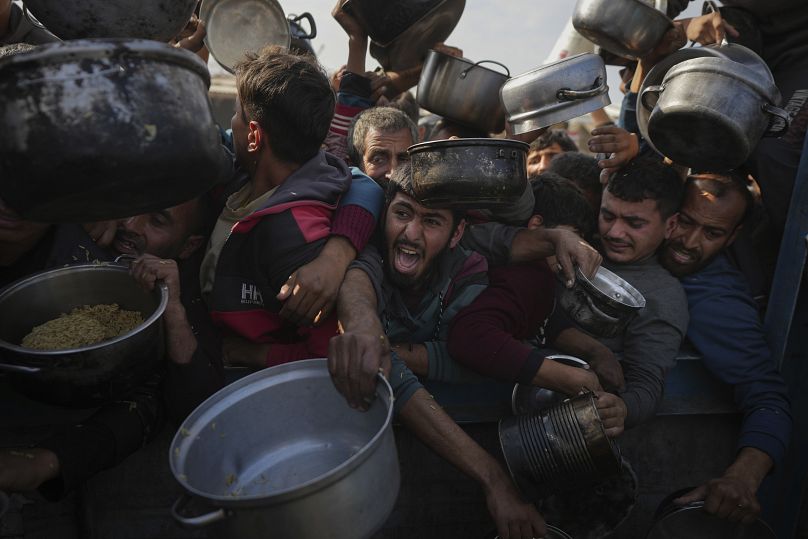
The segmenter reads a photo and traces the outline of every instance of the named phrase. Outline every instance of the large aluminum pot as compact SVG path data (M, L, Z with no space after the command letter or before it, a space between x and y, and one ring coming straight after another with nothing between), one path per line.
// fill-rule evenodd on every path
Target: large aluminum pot
M601 57L590 52L565 58L510 78L501 88L501 99L507 113L507 118L515 134L521 134L533 131L595 111L610 104L605 65Z
M382 46L387 46L408 29L447 0L386 0L382 2L375 0L343 0L342 9L356 18L372 40Z
M629 283L614 273L601 266L590 280L577 267L575 283L572 288L563 288L558 297L559 305L581 328L598 337L612 337L622 334L628 324L646 303L645 299L639 291Z
M222 148L207 92L210 80L206 66L195 54L154 41L140 40L81 40L50 45L0 60L0 178L0 197L27 219L42 221L69 221L82 222L123 217L173 206L199 195L229 176L233 165Z
M639 90L640 94L648 87L661 85L667 72L673 67L687 60L703 57L712 57L723 58L740 63L759 73L760 79L774 85L774 77L763 59L750 49L741 45L730 43L725 40L720 44L716 44L700 47L685 47L664 58L654 65L645 77ZM653 108L644 106L641 101L637 106L636 112L638 127L645 140L658 151L654 146L648 135L648 121Z
M393 394L389 385L381 376L377 388L377 397L367 412L353 410L336 390L330 378L325 359L313 359L281 365L254 373L224 388L202 403L183 423L173 440L169 452L170 466L175 478L189 494L216 508L211 512L196 516L186 516L188 496L179 499L172 510L175 519L186 526L199 527L215 524L218 537L245 539L257 538L296 539L301 537L343 539L366 539L382 526L395 504L400 480L398 459L392 430Z
M722 58L704 57L687 60L676 65L667 72L661 85L646 87L640 96L641 106L651 109L647 127L648 137L660 153L679 164L702 170L725 170L734 168L744 163L764 135L776 136L785 132L790 122L790 115L778 107L781 98L778 88L759 72L737 62ZM780 118L779 126L770 120Z
M428 206L447 207L462 209L480 209L501 207L516 203L524 192L527 185L526 158L529 145L518 141L499 139L475 139L471 138L433 141L417 144L407 149L411 159L413 190L419 201Z
M164 339L161 317L168 301L168 291L164 284L147 293L129 274L128 268L122 266L90 264L64 267L39 273L20 280L0 291L0 372L15 373L18 385L34 398L57 404L81 406L100 403L120 397L122 392L133 387L151 373L162 356ZM133 330L116 338L96 344L73 349L45 351L26 348L18 345L33 328L79 306L117 303L122 309L139 311L145 321Z
M198 0L86 0L65 2L65 0L24 0L25 7L51 32L61 39L68 40L91 38L141 38L167 42L179 34L191 18Z
M759 518L750 524L730 521L708 513L703 509L704 501L693 502L684 506L678 506L672 501L685 493L690 489L676 492L666 497L655 512L655 522L648 534L646 539L776 539L776 535L766 522Z
M573 26L581 35L610 52L629 58L636 59L652 51L667 31L673 27L672 21L663 13L640 0L578 0L572 17Z
M504 129L505 116L499 95L502 86L510 75L508 68L498 62L487 60L474 63L464 58L457 58L431 49L426 58L420 77L417 90L417 99L420 106L429 111L454 121L487 133L498 133ZM486 68L481 64L492 63L500 66L507 72L503 73Z

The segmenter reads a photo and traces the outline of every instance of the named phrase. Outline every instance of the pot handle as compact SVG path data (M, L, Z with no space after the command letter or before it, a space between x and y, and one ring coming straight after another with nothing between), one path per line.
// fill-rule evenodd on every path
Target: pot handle
M43 24L33 17L24 1L22 4L24 14L29 23L35 27L40 29L47 30L47 29Z
M640 101L643 107L649 110L653 110L659 98L659 94L660 94L665 90L664 85L654 85L648 87L644 89L640 96ZM652 105L649 101L652 95L655 99Z
M789 129L792 118L791 114L785 110L774 106L768 103L764 103L762 106L763 111L780 119L783 120L782 125L775 128L776 124L765 132L764 136L779 136L786 132Z
M616 324L620 322L620 320L605 313L595 305L591 297L585 294L585 298L588 306L591 310L595 312L600 316L606 319L610 320L611 323Z
M191 527L203 527L216 522L222 520L228 516L227 512L224 508L220 508L214 511L202 515L191 517L185 517L180 515L180 511L192 500L192 497L186 493L184 493L176 500L171 509L172 517L179 523L184 526Z
M317 35L317 29L316 24L312 15L308 12L305 12L289 20L298 23L304 19L309 23L309 32L305 35L299 37L302 39L314 39Z
M563 88L557 91L556 96L559 101L569 101L586 99L600 95L608 91L608 87L605 82L599 77L595 84L599 85L589 90L579 91Z
M506 77L510 78L510 72L507 66L499 62L491 60L483 60L473 64L473 65L465 69L460 73L459 78L461 79L465 79L469 71L483 63L492 63L497 65L505 69L506 73Z
M0 363L0 371L21 374L35 374L41 372L42 369L38 367L31 367L19 365Z

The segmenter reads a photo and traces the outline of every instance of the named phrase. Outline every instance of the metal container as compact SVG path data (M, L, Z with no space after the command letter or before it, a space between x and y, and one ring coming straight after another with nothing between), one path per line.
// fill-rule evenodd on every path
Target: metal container
M661 40L667 31L673 27L672 21L662 12L640 0L578 0L572 17L572 24L578 32L592 42L610 52L632 59L638 59L652 51Z
M21 387L34 398L58 404L81 406L100 403L120 397L122 392L135 386L153 371L155 365L161 360L164 343L161 317L168 301L168 289L162 284L150 292L144 290L129 274L128 268L116 265L91 265L65 267L39 273L20 280L0 291L0 371L15 374ZM36 350L20 346L22 339L34 328L78 306L117 303L122 309L139 311L145 321L130 332L110 340L80 348L52 351Z
M289 15L288 19L291 38L290 49L311 54L317 56L311 44L311 40L317 36L317 29L315 21L312 14L305 12L300 15ZM304 20L308 23L309 31L305 30L302 24Z
M24 0L24 7L51 32L63 40L70 40L90 38L132 38L151 39L165 43L178 35L191 18L198 0L88 0L65 2L65 0Z
M749 525L729 521L707 513L703 508L704 502L700 501L681 506L674 505L673 500L686 493L686 491L679 491L669 496L660 504L655 515L655 523L645 539L776 539L776 535L766 522L759 518Z
M744 65L757 72L761 81L767 80L774 85L774 77L763 59L750 49L741 45L730 43L725 40L720 44L716 44L700 47L685 47L664 58L654 65L644 79L638 93L641 94L648 87L661 85L667 72L673 67L684 61L695 58L708 57L724 58ZM645 140L658 151L649 137L648 130L648 121L653 108L644 106L642 102L637 104L636 112L638 127Z
M367 538L382 526L394 506L399 488L399 466L391 422L393 411L393 393L388 383L380 376L377 388L377 397L366 413L352 409L333 386L325 359L314 359L284 364L254 373L224 388L203 402L184 422L172 441L168 457L173 475L188 493L214 507L214 511L198 516L184 515L188 495L177 501L172 510L174 518L183 525L194 527L213 525L217 536L229 539L324 537L339 539Z
M552 525L546 524L546 528L547 532L542 539L574 539L562 530ZM500 539L500 536L495 532L489 535L493 539Z
M533 131L595 111L610 104L605 65L602 59L596 54L584 53L559 60L511 78L501 87L501 99L507 114L507 118L515 134L521 134Z
M459 21L465 8L465 0L443 0L411 24L387 44L383 44L375 40L371 41L369 49L370 55L377 60L385 70L400 71L415 67L422 63L427 52L437 43L446 41ZM419 1L413 2L402 0L394 2L380 2L376 0L366 0L364 4L377 6L381 9L393 11L394 8L406 13L408 8L400 5L404 3L418 5Z
M536 413L516 416L501 420L499 424L499 437L504 457L510 473L518 487L528 499L537 499L558 492L571 490L596 483L619 473L621 465L620 448L607 437L596 408L594 394L586 393L567 400L555 406Z
M549 389L526 384L516 383L513 389L511 402L513 415L527 414L551 407L564 401L567 397L566 395ZM588 362L573 356L558 354L553 354L546 358L560 363L564 365L586 369L590 368Z
M622 334L630 321L646 303L641 293L629 283L614 273L601 266L591 280L576 267L576 279L572 288L564 287L558 297L559 304L564 310L581 328L598 337L612 337Z
M245 52L257 52L266 46L277 45L288 49L291 43L291 32L290 25L280 4L275 0L202 0L199 18L205 23L206 31L205 43L210 53L219 64L230 73L234 73L236 64L245 59Z
M458 58L430 49L421 72L417 90L417 99L420 106L429 111L454 121L487 133L499 133L504 129L505 113L499 96L500 90L510 74L508 68L496 61L484 60L476 63L464 58ZM487 63L495 64L506 70L504 74L487 68L482 65Z
M660 152L678 164L702 170L726 170L735 168L745 162L763 136L776 136L786 132L792 118L785 110L778 108L781 98L778 88L759 71L725 58L703 57L684 61L671 68L665 75L662 85L647 86L640 96L641 106L651 110L647 125L648 138Z
M499 139L451 139L417 144L407 149L411 159L413 189L418 200L426 205L469 209L500 207L515 203L522 196L527 184L526 160L528 145L518 141Z
M382 46L387 46L408 29L446 2L446 0L387 0L383 2L376 0L343 0L342 9L356 19L372 40Z
M81 40L50 45L0 59L0 198L28 220L52 222L65 221L83 222L119 218L153 211L176 205L203 193L220 181L229 179L233 163L223 150L207 92L210 80L206 65L193 53L154 41L140 40Z

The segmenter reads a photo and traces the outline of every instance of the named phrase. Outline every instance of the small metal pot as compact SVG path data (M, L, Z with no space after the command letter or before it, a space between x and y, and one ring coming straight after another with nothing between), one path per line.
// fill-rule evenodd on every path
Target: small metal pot
M518 141L499 139L454 139L426 142L411 146L408 150L411 160L413 189L418 200L427 206L450 207L461 209L480 209L505 206L517 202L527 187L526 160L528 145Z
M214 507L213 511L197 516L185 516L185 508L190 496L181 497L171 510L174 518L183 525L193 527L214 526L217 537L246 539L271 537L278 539L306 538L360 539L369 537L384 524L396 501L400 481L398 457L392 429L393 391L381 376L377 385L377 397L366 413L351 409L332 383L325 358L293 362L262 370L225 387L198 406L184 422L172 441L169 453L170 467L175 478L190 495Z
M649 87L661 85L667 72L673 67L684 61L695 58L708 57L723 58L737 62L757 71L762 81L768 80L770 84L774 84L774 79L772 74L765 62L760 56L750 49L744 46L727 42L723 39L722 43L699 47L685 47L664 58L654 65L643 80L642 84L638 93L642 94L645 89ZM636 112L638 128L647 142L659 152L649 137L648 130L648 123L653 107L645 107L641 100L637 105Z
M69 2L67 6L65 0L24 0L25 9L29 11L51 32L63 40L69 40L91 38L132 38L151 39L165 43L177 36L190 20L198 0L86 0Z
M171 207L203 193L220 181L230 179L233 164L223 149L207 92L210 80L206 65L194 54L156 41L138 40L80 40L42 46L32 51L3 58L0 63L0 197L25 218L36 221L57 222L82 222L120 218Z
M637 59L653 50L673 24L665 14L640 0L578 0L572 18L572 23L577 31L592 42L613 53L632 59Z
M641 293L629 283L609 270L601 266L591 281L577 268L575 282L572 288L564 287L558 297L560 306L581 328L598 337L612 337L622 334L629 322L646 303Z
M776 535L766 522L759 518L752 523L747 525L720 518L705 511L703 501L693 502L684 506L674 505L673 500L687 493L691 488L671 494L665 498L656 511L653 526L645 539L776 539Z
M515 134L521 134L533 131L595 111L610 104L605 65L602 59L596 54L584 53L551 63L511 78L501 87L501 99L507 113L507 118Z
M500 90L510 75L508 68L497 61L485 60L475 63L463 58L458 58L430 49L421 72L417 92L417 99L420 106L429 111L454 121L487 133L497 133L503 131L505 118L502 104L499 97ZM506 70L505 74L483 67L487 63L495 64Z
M36 274L13 283L0 292L0 372L15 373L19 386L32 397L57 404L80 406L102 403L111 399L120 398L121 392L133 387L151 373L155 365L161 360L164 343L161 317L168 301L168 288L162 284L150 292L143 290L123 266L102 264L70 266ZM79 306L117 303L122 309L139 311L145 321L128 333L107 341L74 349L43 351L23 347L18 344L33 328Z
M641 106L651 110L647 127L648 137L662 154L679 164L702 170L726 170L734 168L744 163L763 136L777 136L787 131L791 118L789 114L778 106L781 98L778 88L758 71L737 62L722 58L704 57L683 61L667 72L661 85L646 87L640 96ZM779 119L779 124L771 124L772 119Z

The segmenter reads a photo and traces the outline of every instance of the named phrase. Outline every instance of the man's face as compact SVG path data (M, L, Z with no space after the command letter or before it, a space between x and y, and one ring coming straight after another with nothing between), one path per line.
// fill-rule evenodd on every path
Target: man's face
M374 129L369 130L365 138L365 149L362 159L362 168L364 172L378 183L383 185L387 183L393 170L400 164L409 160L409 156L406 151L408 147L414 144L410 130L405 128L397 131L381 131Z
M554 143L549 146L539 150L540 149L531 150L528 155L527 164L528 176L531 177L535 176L547 170L553 158L557 155L564 152L558 143Z
M661 253L661 262L673 275L680 277L697 272L709 263L719 252L730 244L735 238L746 208L746 202L740 193L732 191L719 198L702 188L704 180L689 183L686 192L685 200L681 209L675 226Z
M150 254L165 259L185 259L203 243L202 236L192 234L197 212L199 211L199 201L195 199L177 206L158 211L135 216L119 221L117 231L112 243L112 248L119 253L133 255Z
M411 197L399 191L388 206L385 219L385 236L387 251L386 263L389 276L398 287L409 289L420 289L426 282L431 273L435 262L446 249L455 247L462 236L465 224L463 220L458 226L453 226L453 216L451 210L426 208Z
M603 193L598 223L604 255L613 262L628 263L643 260L654 254L656 250L670 234L675 224L675 215L665 220L657 207L657 202L652 199L645 199L640 202L628 202L611 195L607 187Z

